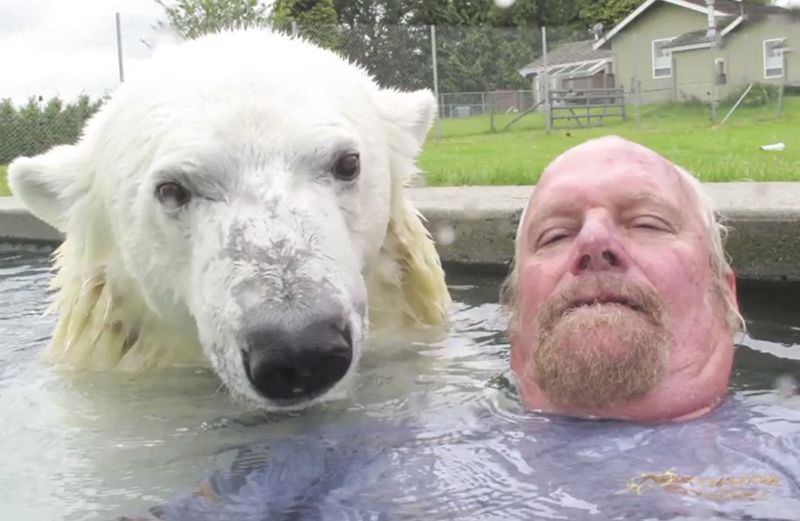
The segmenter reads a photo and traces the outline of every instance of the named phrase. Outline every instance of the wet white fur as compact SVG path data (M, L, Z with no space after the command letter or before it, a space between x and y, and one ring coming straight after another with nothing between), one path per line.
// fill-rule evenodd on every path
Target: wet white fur
M321 294L345 308L353 332L356 361L368 331L443 329L451 302L437 253L419 215L403 195L404 183L416 173L414 162L435 114L435 101L429 91L403 92L381 88L360 68L303 41L253 29L212 35L159 50L148 65L122 86L87 125L78 144L60 146L34 158L19 158L8 167L11 190L35 215L64 232L66 239L56 254L55 299L53 308L60 318L48 350L51 360L77 368L137 371L177 364L211 364L234 395L265 408L273 407L253 391L245 376L241 355L244 327L256 320L296 328L318 316ZM182 210L170 212L153 196L158 180L187 179L203 193ZM361 153L361 176L352 188L333 178L330 170L336 154L346 149Z

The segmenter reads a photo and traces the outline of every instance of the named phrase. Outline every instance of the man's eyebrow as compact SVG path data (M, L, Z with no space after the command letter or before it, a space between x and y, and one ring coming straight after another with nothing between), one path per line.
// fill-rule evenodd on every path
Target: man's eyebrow
M536 236L543 232L543 224L549 219L578 219L581 211L578 205L572 200L566 200L562 199L556 202L548 201L543 203L532 211L526 218L528 222L525 233L533 245L536 241Z
M637 193L624 196L622 203L620 206L625 209L641 205L652 205L657 206L672 213L679 213L679 209L673 204L658 195L650 193Z
M640 193L628 196L621 206L623 212L638 208L643 206L648 207L652 207L665 214L664 217L673 222L673 224L679 227L683 225L683 209L679 207L656 194L648 193Z
M551 201L545 201L531 212L531 216L540 220L544 217L550 217L554 215L559 216L566 216L578 213L581 210L575 205L573 200L568 200L562 199L555 202Z

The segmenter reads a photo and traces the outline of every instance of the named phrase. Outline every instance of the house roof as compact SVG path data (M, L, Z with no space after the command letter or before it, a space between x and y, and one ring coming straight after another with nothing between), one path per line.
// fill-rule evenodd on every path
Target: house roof
M762 18L767 14L793 14L792 11L780 7L772 6L765 6L758 4L741 3L730 0L725 0L728 4L737 3L744 12L744 16L740 13L735 19L726 18L722 23L718 23L716 28L720 38L723 38L729 33L738 27ZM688 32L680 35L667 44L662 47L665 49L669 49L673 52L687 51L697 49L707 48L711 46L713 40L707 36L707 29ZM706 0L686 0L698 2ZM722 8L726 8L725 3Z
M788 10L780 6L765 5L746 1L732 0L715 0L715 10L724 12L730 15L741 15L743 10L745 14L765 14L786 12ZM703 12L706 12L706 0L683 0L687 3L693 4L702 8Z
M607 49L593 49L594 40L582 40L561 45L551 50L547 55L548 72L551 76L555 74L584 72L588 74L593 74L592 70L605 64L611 59L612 53ZM533 74L542 74L544 70L544 56L541 56L518 71L521 75L526 76ZM565 67L572 64L576 67Z
M784 14L792 11L783 7L772 5L765 5L748 1L732 0L715 0L715 10L724 12L731 15L748 14ZM684 2L693 4L702 7L704 13L706 9L706 0L684 0Z
M707 37L707 32L704 28L703 30L694 31L685 33L677 37L670 42L662 47L665 49L675 48L700 44L710 43L711 39Z
M767 6L739 0L714 0L714 14L723 24L727 24L744 14L746 15L787 14L793 11L777 6ZM594 43L593 47L597 49L603 46L625 27L632 22L649 8L657 2L663 2L695 11L703 14L707 14L706 0L645 0L641 5ZM692 44L683 45L697 45L705 42L696 42ZM720 34L724 37L725 28ZM676 47L674 43L669 46Z

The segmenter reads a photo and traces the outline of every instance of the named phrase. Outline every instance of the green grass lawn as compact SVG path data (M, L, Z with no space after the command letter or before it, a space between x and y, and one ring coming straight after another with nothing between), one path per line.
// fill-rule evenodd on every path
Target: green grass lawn
M643 106L638 131L633 110L629 108L629 118L626 122L608 120L606 126L586 129L554 130L549 135L545 133L543 116L537 113L526 116L507 131L489 132L489 117L441 120L439 128L432 129L419 161L428 185L463 185L530 184L535 183L541 170L555 157L570 147L591 138L609 134L617 134L647 146L689 169L705 181L751 180L756 181L800 181L800 97L785 97L782 117L777 119L775 103L757 108L739 108L723 127L711 128L709 109L698 105L666 104ZM786 143L786 150L779 152L760 151L758 146L780 141ZM5 166L0 166L0 195L9 195ZM503 114L496 117L495 128L499 129L516 116ZM728 107L722 107L718 114L718 121L724 117Z
M419 161L428 185L534 184L541 170L555 157L567 149L588 139L609 134L617 134L649 147L690 170L705 181L731 181L738 180L773 181L800 180L800 97L785 97L782 118L776 118L776 104L755 108L738 108L723 127L711 128L710 109L699 105L666 104L643 106L638 131L633 110L629 109L628 121L608 120L605 126L585 129L555 129L548 135L544 130L543 114L530 114L506 131L489 132L489 117L442 120L440 129L433 128ZM760 151L758 146L780 141L786 143L786 150L779 152ZM495 128L500 129L515 116L506 114L496 117ZM727 114L728 107L722 107L718 112L718 122Z

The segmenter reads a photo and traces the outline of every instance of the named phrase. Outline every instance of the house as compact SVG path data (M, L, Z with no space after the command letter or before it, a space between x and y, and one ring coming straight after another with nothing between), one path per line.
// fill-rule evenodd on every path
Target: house
M733 0L647 0L592 45L594 49L609 48L613 54L615 72L621 78L629 78L629 86L641 81L643 103L668 100L698 99L706 101L723 98L751 82L782 84L800 82L800 54L790 50L800 48L800 13L776 6L768 6Z
M609 49L601 48L597 49L593 47L595 40L584 40L559 46L548 53L546 66L544 55L522 68L519 72L522 76L532 80L535 103L540 102L543 96L542 79L549 78L549 89L578 90L588 88L607 88L614 87L614 76L611 69L612 53Z
M618 24L591 42L591 52L606 52L610 58L610 73L618 84L628 89L640 87L642 103L696 99L709 102L713 99L720 100L753 82L800 85L800 12L774 6L766 6L738 0L646 0ZM555 56L560 47L550 52Z

